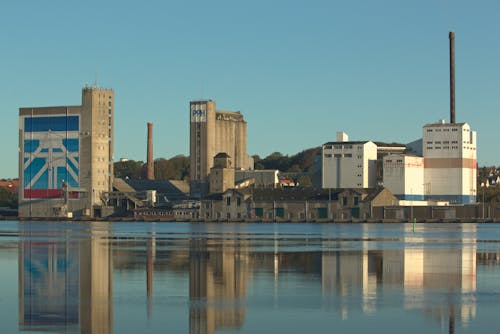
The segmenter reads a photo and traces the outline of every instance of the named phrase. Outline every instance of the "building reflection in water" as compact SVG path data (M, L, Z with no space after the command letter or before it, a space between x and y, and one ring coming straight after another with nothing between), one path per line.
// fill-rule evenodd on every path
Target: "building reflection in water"
M476 304L473 294L476 290L476 258L475 225L463 225L456 241L443 244L443 240L413 236L405 237L403 249L369 251L366 243L361 251L336 251L324 252L322 258L322 287L324 296L331 296L325 300L339 308L344 319L348 318L348 312L353 300L359 299L362 311L367 313L376 312L377 299L384 298L383 292L387 289L402 287L403 291L405 310L422 310L426 316L437 319L452 333L457 319L466 326L470 319L475 318ZM340 241L324 241L323 248L338 249ZM426 225L419 228L424 236L434 226Z
M77 237L66 233L62 224L46 224L47 229L40 229L30 223L20 223L19 240L19 329L23 331L46 331L50 332L71 331L79 331L83 333L113 333L112 278L112 261L110 245L98 223L88 224L89 230L82 231L82 235ZM53 231L53 235L48 235L46 231Z
M189 333L203 334L215 333L217 329L230 328L239 328L243 325L245 317L245 301L247 285L250 273L248 252L245 241L231 239L227 240L221 239L206 239L200 238L190 240L189 267L189 296L190 300L189 321Z

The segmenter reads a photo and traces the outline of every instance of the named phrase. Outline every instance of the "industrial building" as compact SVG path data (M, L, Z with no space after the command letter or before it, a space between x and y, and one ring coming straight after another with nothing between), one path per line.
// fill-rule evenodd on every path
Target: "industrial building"
M373 188L376 184L376 171L377 149L376 144L370 141L349 141L347 134L341 132L337 132L337 141L323 144L322 149L323 158L322 169L322 188L331 188L335 189L344 188Z
M85 86L82 91L82 104L77 106L39 107L19 108L19 176L20 180L19 199L19 217L66 217L79 216L98 217L105 214L104 194L112 190L113 178L113 144L114 90Z
M240 112L225 111L217 110L215 101L207 100L190 102L190 187L191 197L196 198L200 198L209 192L209 176L210 170L213 166L213 159L219 153L225 153L232 158L232 166L236 169L250 170L253 169L253 158L246 153L247 149L247 124Z
M414 200L422 197L427 201L446 201L452 204L472 204L476 202L477 192L476 180L477 176L477 135L467 123L455 123L455 92L454 33L450 32L449 36L450 46L450 122L446 124L444 120L435 123L424 125L422 129L422 140L411 143L413 152L422 152L423 158L423 179L421 162L416 158L402 156L396 159L405 163L395 165L392 158L387 158L384 162L384 185L390 189L399 199Z
M400 154L391 154L383 157L383 175L384 187L388 188L399 200L412 201L424 201L424 158L422 157Z
M476 136L476 132L471 130L467 123L447 123L441 121L434 124L428 124L423 127L423 152L425 164L424 167L424 186L426 200L444 200L448 201L452 204L471 204L476 202L476 176L477 169Z

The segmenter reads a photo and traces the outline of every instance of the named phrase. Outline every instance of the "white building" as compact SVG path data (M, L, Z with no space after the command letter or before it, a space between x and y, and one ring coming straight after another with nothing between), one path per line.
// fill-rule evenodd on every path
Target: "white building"
M420 157L400 154L391 154L383 157L383 177L384 187L388 189L400 200L413 201L424 201L424 158Z
M279 177L278 179L279 170L235 170L235 183L238 184L244 183L246 180L250 180L254 187L259 188L276 188L279 183Z
M347 135L340 131L337 135L337 141L323 144L322 149L322 188L371 188L376 186L376 173L377 145L370 141L349 141Z
M434 124L428 124L423 127L423 135L422 139L423 155L425 160L424 175L424 188L426 200L443 200L448 201L452 204L470 204L476 202L476 174L477 170L476 135L476 131L471 131L470 126L466 123L447 123L441 121Z

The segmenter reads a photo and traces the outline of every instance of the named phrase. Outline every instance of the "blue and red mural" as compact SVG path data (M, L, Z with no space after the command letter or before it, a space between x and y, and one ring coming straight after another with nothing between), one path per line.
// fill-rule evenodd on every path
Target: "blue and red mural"
M79 115L61 115L59 116L50 116L24 117L23 122L23 167L23 193L24 199L63 198L63 182L70 187L79 187Z

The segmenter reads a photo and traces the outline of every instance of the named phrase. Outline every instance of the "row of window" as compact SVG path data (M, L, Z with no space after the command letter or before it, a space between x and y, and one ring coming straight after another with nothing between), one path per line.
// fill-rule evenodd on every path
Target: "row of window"
M442 146L444 147L438 146L434 147L428 146L425 148L428 150L434 150L432 149L438 150L442 150L440 149L446 150L452 149L457 149L460 147L456 146ZM475 151L477 149L474 147L470 147L464 146L463 149L466 150L471 150Z
M337 150L348 149L352 149L353 147L353 145L351 144L348 144L344 145L326 145L324 148L328 150L331 150L332 148ZM362 148L359 146L356 148L359 150Z
M451 142L449 141L435 141L434 144L448 144ZM452 144L458 144L458 141L454 140L456 141L451 141ZM429 144L433 144L433 142L432 141L428 141L425 143ZM467 143L465 140L464 143Z
M448 128L441 128L443 129L437 128L439 129L427 129L427 132L433 132L433 131L437 132L441 132L441 131L445 132L449 132L451 130ZM458 130L458 128L451 128L452 133L453 132L457 132ZM463 131L469 131L468 129L464 129Z
M324 157L327 158L341 158L343 157L348 158L352 158L352 154L350 153L347 153L343 154L324 154ZM360 155L355 156L359 159L360 159L363 157Z

